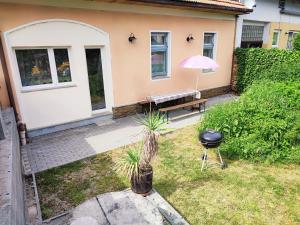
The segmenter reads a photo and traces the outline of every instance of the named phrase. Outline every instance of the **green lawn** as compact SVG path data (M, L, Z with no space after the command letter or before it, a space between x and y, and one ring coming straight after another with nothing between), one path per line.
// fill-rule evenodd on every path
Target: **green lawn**
M203 152L197 140L196 127L187 127L160 138L159 154L154 164L154 187L165 198L192 224L265 224L275 225L292 224L300 224L300 165L276 165L256 164L244 161L236 161L228 162L229 166L225 171L218 168L212 168L204 173L200 172L199 156ZM129 187L129 183L123 176L116 174L112 167L125 149L118 149L107 153L101 154L92 158L38 174L37 179L40 201L44 218L56 215L98 194L125 189Z

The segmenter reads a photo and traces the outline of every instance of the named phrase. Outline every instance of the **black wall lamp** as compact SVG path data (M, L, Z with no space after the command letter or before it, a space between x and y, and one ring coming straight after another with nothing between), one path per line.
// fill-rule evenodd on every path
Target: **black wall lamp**
M194 40L194 36L193 38L192 34L189 34L187 38L186 37L187 42L190 42Z
M136 38L133 33L131 33L128 39L129 42L132 43L136 40Z

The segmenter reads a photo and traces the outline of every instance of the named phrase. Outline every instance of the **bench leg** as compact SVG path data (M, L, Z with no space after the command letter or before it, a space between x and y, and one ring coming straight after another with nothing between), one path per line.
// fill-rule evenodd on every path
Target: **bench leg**
M166 112L167 122L169 121L169 112L168 111Z

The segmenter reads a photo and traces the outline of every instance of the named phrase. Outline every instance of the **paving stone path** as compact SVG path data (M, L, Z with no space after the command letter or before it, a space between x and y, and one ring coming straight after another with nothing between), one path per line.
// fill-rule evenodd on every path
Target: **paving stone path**
M59 217L54 218L44 222L43 225L99 225L189 225L187 221L163 198L154 190L146 198L134 193L130 190L127 190L119 192L112 192L103 194L88 200L79 205L69 212Z
M63 165L76 161L110 150L136 142L142 139L143 135L143 128L138 121L138 116L133 116L110 121L107 125L95 124L67 130L45 135L32 138L32 142L22 147L22 155L25 174L35 173ZM172 129L177 129L197 123L203 114L198 113L170 122L166 127ZM217 103L219 103L237 98L230 94L209 98L207 105L209 107ZM186 113L184 110L180 110L172 114L175 115Z

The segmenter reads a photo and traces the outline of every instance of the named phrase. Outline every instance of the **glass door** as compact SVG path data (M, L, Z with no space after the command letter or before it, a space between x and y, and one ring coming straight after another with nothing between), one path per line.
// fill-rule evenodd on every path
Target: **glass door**
M101 55L101 49L97 48L92 48L94 49L87 49L85 50L87 63L88 74L90 93L90 97L92 108L93 111L102 109L106 108L105 97L104 85L103 78L102 64Z

